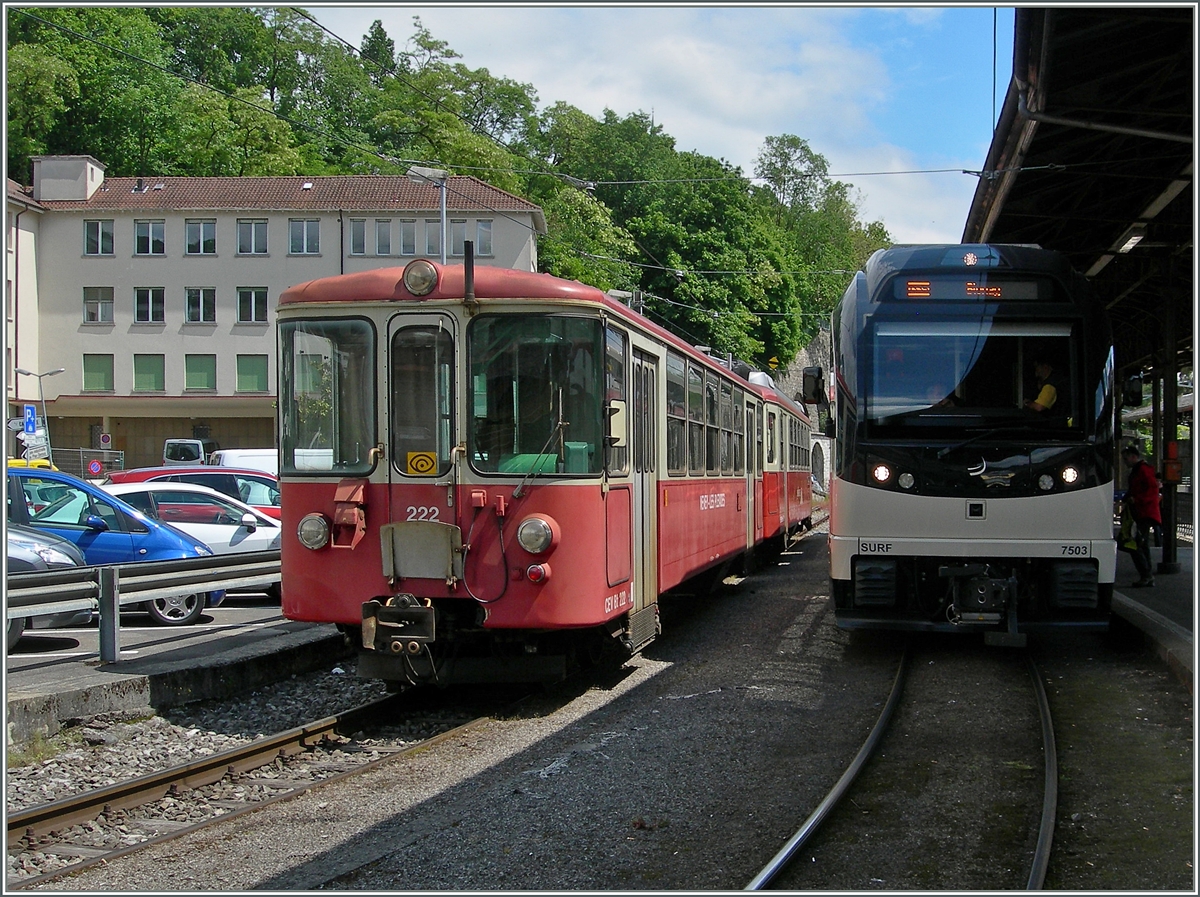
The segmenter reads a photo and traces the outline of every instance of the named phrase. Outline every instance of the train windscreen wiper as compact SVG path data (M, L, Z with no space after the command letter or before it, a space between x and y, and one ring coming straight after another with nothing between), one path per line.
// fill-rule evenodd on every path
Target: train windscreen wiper
M939 460L964 447L980 440L992 437L1000 433L1010 433L1020 430L1034 430L1027 424L1022 422L1014 425L992 428L954 445L945 447L938 451L937 456Z

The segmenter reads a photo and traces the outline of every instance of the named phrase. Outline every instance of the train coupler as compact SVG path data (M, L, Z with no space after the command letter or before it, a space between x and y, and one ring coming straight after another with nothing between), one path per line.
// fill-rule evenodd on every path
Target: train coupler
M979 624L994 627L1007 620L1007 630L991 628L985 632L985 643L1018 647L1024 647L1026 636L1017 632L1017 605L1018 583L1015 577L1001 578L993 575L986 564L970 564L958 566L943 566L938 569L939 576L951 579L951 602L947 610L948 618L954 624Z
M424 605L414 596L405 594L388 597L385 604L376 599L362 604L362 646L364 650L396 655L403 654L415 655L423 651L422 647L436 640L436 625L434 608Z

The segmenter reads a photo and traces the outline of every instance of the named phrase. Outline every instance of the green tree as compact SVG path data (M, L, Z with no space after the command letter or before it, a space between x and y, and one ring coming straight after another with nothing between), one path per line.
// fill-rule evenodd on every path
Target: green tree
M74 70L65 60L46 51L36 44L18 44L9 51L7 62L8 166L9 176L24 183L28 181L30 157L47 152L49 139L62 115L79 98L79 86Z
M370 78L377 87L382 85L387 77L393 75L396 69L396 51L394 41L389 37L380 20L376 19L372 24L368 33L363 39L360 46L360 56L365 62Z

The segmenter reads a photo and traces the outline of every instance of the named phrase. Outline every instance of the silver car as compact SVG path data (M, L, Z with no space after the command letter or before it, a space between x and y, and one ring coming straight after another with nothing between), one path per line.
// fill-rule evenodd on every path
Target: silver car
M7 526L7 553L8 573L37 572L85 565L84 557L77 547L69 541L35 529L10 522ZM7 622L6 651L12 651L26 629L68 627L87 625L92 620L93 612L87 610L54 614L10 618Z

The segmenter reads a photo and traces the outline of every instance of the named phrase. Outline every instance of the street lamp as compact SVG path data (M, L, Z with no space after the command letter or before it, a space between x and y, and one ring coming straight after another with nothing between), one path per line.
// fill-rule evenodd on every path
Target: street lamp
M46 434L47 449L49 462L53 466L53 456L46 412L46 408L42 383L43 377L53 376L64 372L66 368L60 368L50 371L42 373L36 373L17 367L14 371L18 374L36 377L38 381L39 399L42 410L42 419Z
M406 173L408 178L415 183L430 183L440 187L440 221L441 225L440 260L442 264L446 264L446 227L447 223L446 210L448 174L446 170L412 166Z

